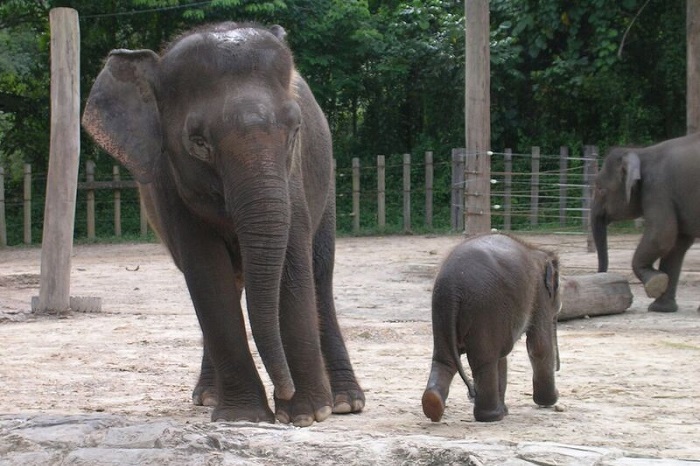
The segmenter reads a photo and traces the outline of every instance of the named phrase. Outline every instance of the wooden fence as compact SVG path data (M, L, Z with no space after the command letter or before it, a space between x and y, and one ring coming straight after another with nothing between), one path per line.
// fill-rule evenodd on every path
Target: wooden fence
M344 220L350 219L348 230L357 235L363 231L380 232L387 231L387 211L394 215L391 221L395 231L411 232L415 228L429 231L434 228L435 211L449 209L449 230L463 231L471 215L481 215L471 202L476 199L483 204L482 194L471 189L466 179L479 173L470 173L469 154L463 149L453 149L449 156L436 161L433 152L427 152L416 161L408 154L387 157L380 154L372 166L362 166L359 158L353 158L350 168L336 167L338 218ZM585 146L581 157L570 156L568 148L562 147L559 154L552 155L542 154L539 147L533 147L530 153L518 154L506 149L502 152L490 152L491 174L488 204L494 226L505 231L546 225L575 228L579 231L589 231L588 215L591 199L591 184L597 170L598 152L596 146ZM121 179L119 166L113 167L111 179L95 181L95 163L87 161L84 171L84 181L78 182L78 190L84 194L86 231L85 238L96 239L96 217L95 196L98 191L111 190L114 236L122 236L122 191L136 188L136 181ZM9 202L5 190L4 170L0 166L0 247L8 244L8 218L19 219L17 212L21 208L21 221L10 222L10 229L22 228L22 242L30 245L39 240L32 238L33 222L39 222L37 213L43 210L33 206L32 192L33 178L31 165L24 165L22 197L16 195ZM139 201L140 235L144 237L149 233L145 212ZM436 183L435 174L448 171L450 181ZM8 208L14 210L12 217L5 214ZM413 218L422 217L420 224Z
M435 185L434 174L440 165L450 164L449 208L450 212L450 230L463 232L470 217L483 215L483 204L489 205L494 225L505 231L524 227L533 228L544 224L561 226L574 225L584 231L588 231L588 216L592 194L591 185L598 166L598 152L596 146L585 146L583 156L571 158L567 147L560 148L560 153L555 155L542 155L539 147L533 147L529 154L514 154L509 148L500 153L490 152L491 164L490 190L486 195L466 180L478 178L479 173L473 168L477 165L470 160L476 154L467 154L465 149L453 149L449 159L435 162L433 152L426 152L423 160L413 165L410 154L404 154L393 163L387 163L386 156L378 155L374 166L362 167L359 158L353 158L350 171L337 168L339 200L347 196L342 179L348 177L352 179L352 204L349 213L339 209L339 217L346 215L352 217L352 232L358 235L363 229L384 231L386 227L387 197L387 171L392 169L395 175L400 169L403 182L400 214L403 232L410 232L416 225L411 218L417 193L422 189L424 202L422 227L430 231L434 225L435 196L445 188ZM417 179L424 184L418 189L410 189ZM516 163L520 170L514 170L514 159L522 159ZM530 170L523 171L524 161ZM369 210L371 215L365 215L363 210ZM361 225L361 219L369 224ZM368 171L376 172L373 177Z

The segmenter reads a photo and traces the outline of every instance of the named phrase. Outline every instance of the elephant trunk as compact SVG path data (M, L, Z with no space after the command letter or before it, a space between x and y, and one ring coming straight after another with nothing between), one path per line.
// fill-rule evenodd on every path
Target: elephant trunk
M608 268L608 257L607 230L608 222L605 214L594 210L591 216L592 231L593 237L597 252L598 260L598 272L607 272Z
M279 310L280 287L288 240L291 218L286 180L281 176L257 173L254 182L234 182L234 188L226 195L230 213L235 225L242 256L248 313L252 334L261 358L274 385L276 397L283 400L290 400L296 391L285 354L280 331Z

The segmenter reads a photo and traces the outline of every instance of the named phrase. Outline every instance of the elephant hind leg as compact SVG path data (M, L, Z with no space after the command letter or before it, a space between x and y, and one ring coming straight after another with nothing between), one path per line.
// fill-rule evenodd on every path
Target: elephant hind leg
M445 408L445 402L448 396L451 383L457 370L453 363L449 365L433 358L431 370L428 382L422 398L422 405L424 414L433 422L437 422L442 418Z
M422 406L424 414L433 422L437 422L441 419L445 409L445 400L436 388L426 388L422 397Z
M501 399L502 386L500 381L501 357L500 359L484 364L474 371L474 376L476 395L474 410L475 419L480 422L490 422L502 420L507 413L505 406Z
M333 279L335 240L334 235L335 227L332 218L332 212L327 211L313 241L313 261L314 279L321 340L321 347L331 387L333 399L333 413L340 414L354 413L362 411L365 405L365 397L362 389L357 381L337 319L333 293Z
M218 398L216 390L215 371L208 352L206 342L203 342L203 351L201 367L199 379L193 391L192 396L193 404L197 406L216 406L218 403Z

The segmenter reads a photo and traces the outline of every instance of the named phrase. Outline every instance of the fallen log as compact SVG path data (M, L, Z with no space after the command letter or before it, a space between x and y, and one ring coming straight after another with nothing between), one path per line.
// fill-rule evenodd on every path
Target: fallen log
M561 276L561 287L562 309L558 319L560 321L590 316L596 316L622 313L632 304L633 297L628 280L622 275L611 273L594 273L596 274L577 275L565 277Z

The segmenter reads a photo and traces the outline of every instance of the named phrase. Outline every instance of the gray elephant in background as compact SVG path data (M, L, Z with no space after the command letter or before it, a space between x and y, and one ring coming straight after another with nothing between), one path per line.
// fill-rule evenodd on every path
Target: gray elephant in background
M687 136L669 140L645 148L614 148L609 151L595 180L591 216L592 230L598 256L598 272L606 272L608 268L607 226L615 221L644 217L644 231L632 259L633 272L641 281L648 296L656 299L649 307L649 311L672 312L679 310L675 299L680 272L685 254L700 234L700 132ZM658 270L654 268L654 262L660 259Z
M487 234L467 239L452 250L442 264L435 280L432 297L432 320L434 347L430 375L422 399L424 414L434 422L441 420L453 377L458 372L467 386L470 398L474 398L474 414L476 421L500 421L508 412L504 401L507 382L507 356L523 333L527 334L526 345L533 371L533 399L537 405L552 406L559 400L554 377L555 370L559 370L559 361L556 326L561 304L559 289L559 261L556 254L539 249L515 237L501 234ZM465 352L474 380L473 387L464 370L459 357Z
M83 116L83 126L106 151L125 165L137 181L150 221L184 275L204 337L204 347L200 377L192 396L195 404L213 404L212 420L292 423L301 427L326 419L330 414L362 411L366 399L356 380L337 321L332 288L335 245L335 195L330 132L325 118L304 79L297 72L281 26L267 29L254 25L223 23L185 33L160 55L148 50L112 50L90 93ZM267 395L249 348L241 302L244 286L251 330L259 353L274 386L275 413L269 408Z

